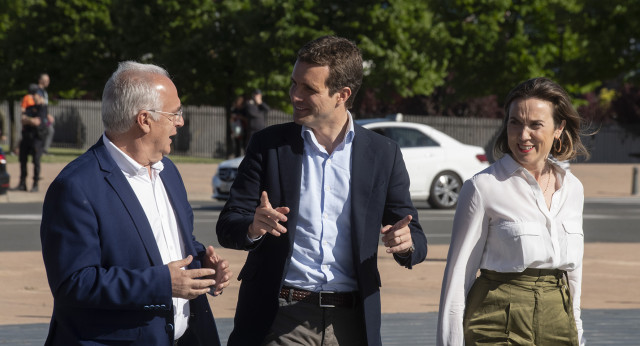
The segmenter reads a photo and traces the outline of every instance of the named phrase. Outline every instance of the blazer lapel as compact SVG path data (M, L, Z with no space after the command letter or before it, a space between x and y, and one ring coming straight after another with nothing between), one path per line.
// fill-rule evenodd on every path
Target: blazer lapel
M288 217L287 227L289 236L290 250L292 250L295 233L295 227L290 227L296 225L299 210L301 178L304 143L300 133L301 127L298 125L291 127L284 137L286 144L277 147L278 159L278 165L282 194L282 205L289 207L291 211Z
M100 167L103 172L104 178L113 189L125 207L133 222L146 250L148 256L153 265L162 265L163 262L149 223L147 219L146 215L133 190L123 174L104 146L102 138L100 138L95 148L95 153Z
M356 124L355 126L355 134L352 146L351 198L351 205L352 211L351 215L352 235L354 238L354 251L358 251L364 240L366 214L372 189L373 189L374 167L376 167L376 159L375 150L370 150L371 140L367 132L367 130Z
M174 174L169 173L165 168L160 175L174 212L179 229L185 248L186 255L192 254L194 257L198 254L193 246L192 237L192 229L191 225L193 225L192 215L190 216L186 214L186 210L183 205L178 205L179 197L181 192L180 190L184 185L182 181Z

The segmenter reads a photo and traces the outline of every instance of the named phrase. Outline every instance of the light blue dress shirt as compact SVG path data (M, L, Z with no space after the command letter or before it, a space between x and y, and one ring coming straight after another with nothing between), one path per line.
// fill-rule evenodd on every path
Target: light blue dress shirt
M284 284L311 291L330 291L341 292L354 291L358 289L353 262L351 227L351 157L354 134L353 121L349 113L349 126L343 142L330 154L320 145L311 129L303 125L301 132L304 142L299 213L291 262Z

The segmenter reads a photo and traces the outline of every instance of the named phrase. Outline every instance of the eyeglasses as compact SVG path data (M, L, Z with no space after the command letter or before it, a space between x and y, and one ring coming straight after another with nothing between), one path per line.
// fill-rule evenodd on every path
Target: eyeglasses
M182 110L178 110L180 111L174 113L170 112L166 112L162 111L154 110L147 109L146 111L158 113L162 114L164 116L164 114L167 114L169 116L165 116L166 117L174 123L178 121L183 114L183 112Z

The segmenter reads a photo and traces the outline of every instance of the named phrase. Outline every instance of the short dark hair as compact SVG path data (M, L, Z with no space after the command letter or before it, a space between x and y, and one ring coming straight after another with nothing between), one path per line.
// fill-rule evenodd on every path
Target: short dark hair
M561 144L558 151L554 142L552 146L550 154L560 161L572 159L579 155L589 158L589 153L581 141L580 135L582 132L582 119L573 105L569 96L565 89L555 82L550 79L543 77L538 77L523 82L510 91L506 98L504 105L505 117L503 121L501 129L494 145L494 154L498 155L511 153L508 143L507 132L507 127L510 107L513 102L520 99L529 99L534 98L549 102L553 105L553 121L556 128L565 120L565 126L559 138Z
M348 110L352 107L355 97L362 83L363 75L362 55L355 43L345 38L333 36L323 36L307 43L298 52L297 60L303 62L329 67L329 76L325 82L331 96L344 87L349 87L351 90L351 95L344 104Z
M34 83L30 84L29 83L28 89L28 93L33 95L39 92L39 88L38 84L32 84Z

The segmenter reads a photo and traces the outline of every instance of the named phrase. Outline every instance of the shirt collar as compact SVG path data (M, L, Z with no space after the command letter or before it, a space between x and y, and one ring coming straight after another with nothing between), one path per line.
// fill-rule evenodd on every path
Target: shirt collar
M347 110L348 120L348 129L342 143L345 144L351 144L355 135L354 124L351 113ZM302 124L301 132L301 136L305 142L310 140L316 147L320 147L320 146L311 128L310 128Z
M506 174L510 176L514 174L518 171L524 169L524 167L520 165L517 161L514 160L510 154L505 154L500 160L505 170Z
M111 157L116 163L120 169L125 175L130 177L133 176L149 174L148 173L147 169L121 150L114 144L109 140L105 133L103 135L103 142L107 150ZM164 166L161 160L151 165L152 170L153 169L155 174L159 174L163 170Z
M513 158L510 154L506 154L499 160L501 161L506 173L509 175L513 175L517 172L520 171L524 172L526 169L516 161ZM550 157L546 159L548 163L554 166L554 170L561 173L562 177L566 174L566 170L559 165L555 160Z

